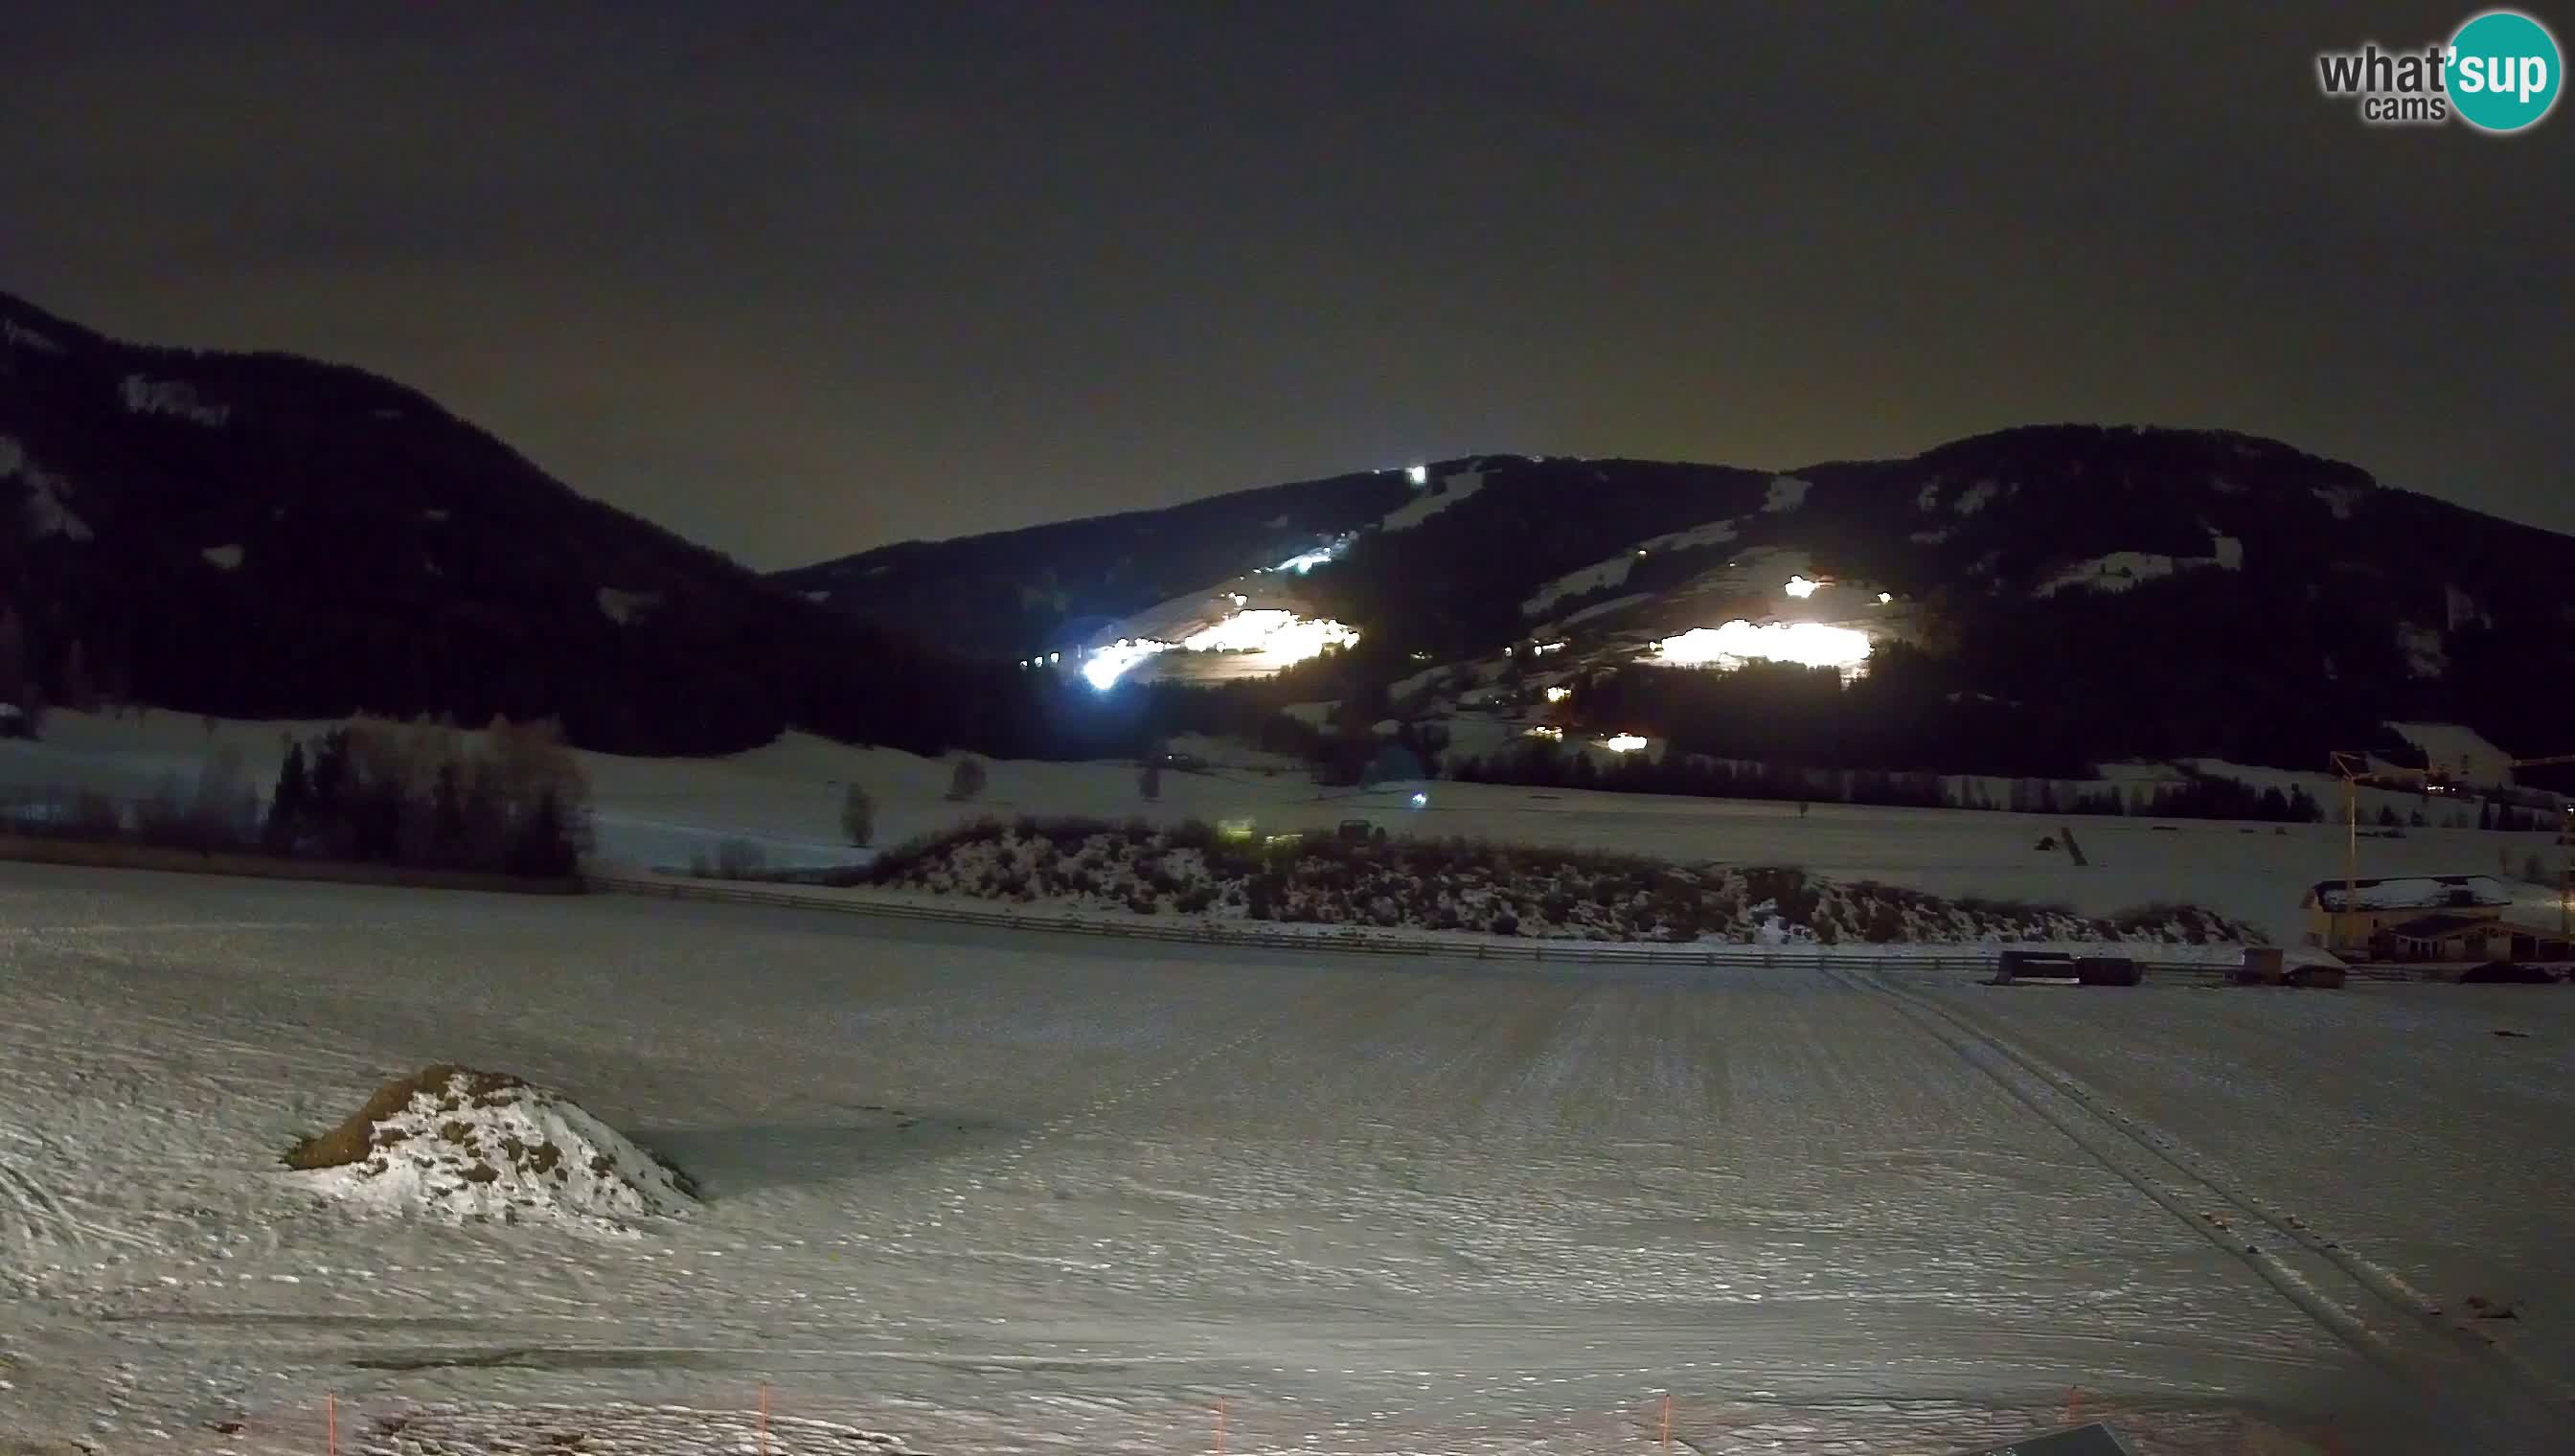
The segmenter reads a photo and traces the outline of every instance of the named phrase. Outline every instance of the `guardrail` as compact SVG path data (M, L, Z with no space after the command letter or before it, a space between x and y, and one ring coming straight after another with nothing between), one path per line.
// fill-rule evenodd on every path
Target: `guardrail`
M1292 928L1272 922L1098 916L925 903L848 891L785 889L657 876L593 873L588 880L595 889L681 899L835 911L896 919L1190 943L1378 954L1559 962L1989 972L1996 968L2001 946L1858 952L1822 947L1780 947L1690 942L1595 941L1460 934L1450 937L1335 926ZM2227 964L2146 960L2148 976L2160 980L2223 982ZM2374 977L2355 967L2354 978L2402 978Z

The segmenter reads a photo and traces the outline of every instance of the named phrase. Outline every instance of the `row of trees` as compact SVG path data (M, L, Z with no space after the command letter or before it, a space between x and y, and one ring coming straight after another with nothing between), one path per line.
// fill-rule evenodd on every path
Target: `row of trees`
M588 781L554 722L515 725L499 719L479 733L462 733L453 725L425 720L406 725L362 718L307 741L288 741L259 832L260 845L273 853L546 877L570 876L590 841Z

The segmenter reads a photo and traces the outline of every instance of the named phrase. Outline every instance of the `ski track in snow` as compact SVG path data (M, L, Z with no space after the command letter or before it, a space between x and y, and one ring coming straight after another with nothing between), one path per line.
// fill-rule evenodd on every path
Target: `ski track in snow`
M1659 1393L1673 1393L1676 1443L1702 1453L1952 1450L2055 1424L2075 1386L2095 1414L2122 1413L2145 1456L2239 1450L2249 1428L2299 1429L2365 1408L2387 1381L2332 1329L2144 1191L2137 1179L2311 1215L2399 1281L2456 1299L2458 1244L2497 1243L2534 1310L2508 1350L2458 1357L2469 1371L2558 1358L2543 1211L2521 1201L2562 1173L2563 1092L2536 1081L2575 1016L2553 993L2383 987L2328 993L1988 990L1892 971L1854 985L1806 972L1509 967L1097 941L615 897L561 901L0 865L0 908L50 926L0 943L0 1427L124 1448L251 1453L316 1450L328 1420L352 1452L734 1453L754 1449L764 1384L773 1451L1205 1452L1223 1399L1233 1452L1617 1452L1655 1438ZM275 1167L288 1140L344 1116L384 1076L439 1058L548 1082L698 1177L704 1208L613 1244L537 1227L408 1224L328 1206ZM2313 1116L2298 1095L2333 1062L2399 1062L2429 1042L2481 1060L2406 1063L2404 1099L2330 1088ZM2509 1088L2521 1116L2471 1136L2455 1120ZM2382 1303L2368 1321L2417 1357L2451 1335L2401 1326ZM2326 1260L2281 1235L2278 1252L2321 1281ZM1917 1000L1968 1016L1982 1040L1943 1027ZM2497 1042L2481 1023L2508 1014L2535 1039Z

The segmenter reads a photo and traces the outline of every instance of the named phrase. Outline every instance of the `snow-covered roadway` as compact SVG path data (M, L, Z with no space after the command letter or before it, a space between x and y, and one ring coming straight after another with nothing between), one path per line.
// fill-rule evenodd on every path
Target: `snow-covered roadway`
M1221 1398L1232 1452L1618 1450L1655 1437L1659 1393L1673 1393L1676 1437L1703 1452L1941 1450L2054 1421L2068 1404L2126 1413L2148 1452L2244 1450L2251 1431L2340 1425L2347 1452L2397 1428L2398 1384L2241 1258L2150 1199L1925 1020L1924 995L2161 1127L2412 1280L2449 1278L2426 1233L2538 1239L2538 1222L2452 1216L2462 1175L2510 1187L2550 1132L2459 1143L2427 1129L2331 1127L2406 1109L2349 1092L2278 1105L2304 1079L2230 1060L2277 1053L2263 1017L2288 1017L2316 1070L2407 1054L2401 1029L2455 1017L2459 988L2354 988L2323 1013L2287 996L2215 991L2068 992L1839 982L1805 972L1475 967L1034 935L616 896L567 901L0 865L0 1435L94 1438L112 1449L310 1450L327 1392L345 1450L387 1449L430 1432L451 1451L581 1432L590 1456L751 1449L743 1414L773 1385L773 1449L858 1449L869 1430L921 1451L1207 1451ZM540 1079L695 1174L707 1207L627 1240L554 1228L391 1223L317 1200L275 1161L292 1138L339 1120L382 1078L439 1059ZM2513 1254L2534 1352L2563 1350L2547 1251ZM2519 1027L2563 1063L2575 1002L2506 991ZM2469 1067L2463 1099L2500 1074L2447 1054L2402 1063L2416 1087Z

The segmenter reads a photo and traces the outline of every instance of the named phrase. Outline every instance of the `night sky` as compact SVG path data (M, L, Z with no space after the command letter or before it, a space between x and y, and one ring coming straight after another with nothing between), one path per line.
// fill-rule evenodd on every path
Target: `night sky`
M361 365L423 388L578 487L760 566L1480 451L1677 458L1764 467L1911 451L2006 424L2081 420L2237 427L2359 463L2386 482L2575 531L2575 105L2519 136L2371 129L2315 92L2313 52L2445 37L2471 9L2460 5L2066 6L1252 3L450 3L446 0L130 5L99 2L0 9L0 287L112 334L160 342L284 349ZM2575 11L2540 17L2575 40Z

